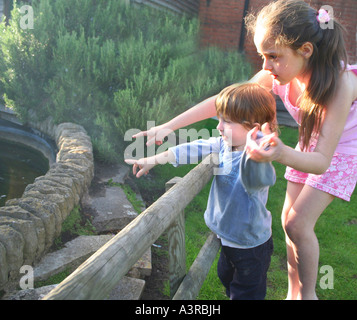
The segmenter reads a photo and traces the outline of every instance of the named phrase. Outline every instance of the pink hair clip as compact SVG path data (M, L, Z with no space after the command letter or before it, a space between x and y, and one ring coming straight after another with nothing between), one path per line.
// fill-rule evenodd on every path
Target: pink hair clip
M328 13L325 9L321 9L318 11L317 20L321 23L325 23L330 21L330 17Z

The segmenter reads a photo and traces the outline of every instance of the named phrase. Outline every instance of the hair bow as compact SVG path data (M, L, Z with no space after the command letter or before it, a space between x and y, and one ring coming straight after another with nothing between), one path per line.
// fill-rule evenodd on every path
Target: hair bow
M320 9L318 12L317 16L317 20L321 23L325 23L330 21L330 17L328 13L325 9Z

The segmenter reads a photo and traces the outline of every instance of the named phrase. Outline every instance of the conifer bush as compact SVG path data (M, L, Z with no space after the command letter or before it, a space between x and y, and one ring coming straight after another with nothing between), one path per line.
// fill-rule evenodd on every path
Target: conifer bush
M19 10L22 2L15 3L9 24L2 23L0 37L0 92L6 105L14 109L24 122L31 115L35 114L39 120L52 116L56 123L70 121L83 125L92 138L96 157L110 162L123 160L125 144L123 137L126 131L131 128L146 129L148 119L159 124L173 117L208 96L216 93L225 86L234 82L245 80L249 77L250 68L241 55L234 52L223 52L215 48L200 49L198 45L199 20L160 11L143 6L137 7L118 0L97 1L93 0L33 0L34 29L22 29L19 22L22 16Z

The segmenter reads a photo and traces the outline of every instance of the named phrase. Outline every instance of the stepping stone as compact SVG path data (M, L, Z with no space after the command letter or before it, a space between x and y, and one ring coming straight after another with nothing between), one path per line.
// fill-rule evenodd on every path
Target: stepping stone
M102 166L98 165L96 168L96 175L88 191L83 197L81 201L83 212L92 216L92 224L98 233L111 232L121 230L128 224L137 217L137 213L123 191L120 186L113 186L107 185L108 181L115 183L123 184L124 183L129 171L129 166L117 165Z
M41 299L57 286L56 284L54 285L50 285L38 288L32 289L27 289L18 291L15 293L7 295L4 299L5 300L39 300Z
M126 165L117 164L109 165L102 166L97 164L96 167L96 179L97 177L99 183L106 183L110 180L112 180L112 182L117 183L124 184L130 170L130 167Z
M136 279L127 277L123 277L119 282L117 286L113 289L109 296L106 300L138 300L141 298L143 291L145 287L145 281L141 279ZM41 300L51 291L58 285L56 284L33 289L29 289L17 291L16 293L7 295L3 300Z
M99 236L80 236L66 244L64 248L55 252L47 254L34 269L34 278L35 282L41 280L46 280L51 276L69 268L73 270L99 249L107 242L112 239L115 235L103 235ZM113 290L107 300L139 300L143 292L145 285L145 281L141 279L125 276L120 280L118 284ZM21 290L15 293L7 295L3 300L37 300L41 299L51 291L57 285L50 285L41 288ZM150 276L151 272L151 247L143 256L132 268L128 274L133 273L140 277Z
M141 297L145 287L145 281L141 279L132 278L124 276L121 280L120 280L118 284L112 291L110 295L106 300L140 300Z
M34 268L34 280L37 281L46 280L53 275L61 272L69 268L74 270L76 268L112 238L114 235L103 235L99 236L80 236L66 243L64 248L48 254L44 256L38 264Z
M34 268L34 280L37 281L46 280L53 275L61 272L69 268L73 270L81 264L105 244L115 236L113 235L102 235L98 236L80 236L65 244L65 247L55 252L50 253L44 256L38 264ZM141 278L150 275L152 267L151 260L151 248L149 248L138 262L134 264L131 270L137 270L136 275Z
M105 186L104 191L91 195L89 192L82 200L82 207L84 212L92 214L92 224L98 233L121 230L128 224L138 216L132 205L127 198L123 190L119 187L113 186Z

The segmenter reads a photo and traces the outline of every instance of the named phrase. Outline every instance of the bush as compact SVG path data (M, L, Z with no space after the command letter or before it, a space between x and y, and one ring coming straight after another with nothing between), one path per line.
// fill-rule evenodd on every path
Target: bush
M239 53L222 52L215 48L199 49L197 45L198 29L198 20L159 11L145 7L135 7L118 0L99 1L93 0L33 0L34 29L21 29L19 8L22 4L15 5L9 25L1 24L0 49L3 57L0 61L0 89L8 106L13 108L24 121L33 113L41 120L51 115L56 122L70 121L83 125L92 138L96 156L107 161L119 161L123 159L124 133L130 128L146 129L146 121L153 120L158 124L169 119L210 95L214 94L230 83L248 79L250 68Z

